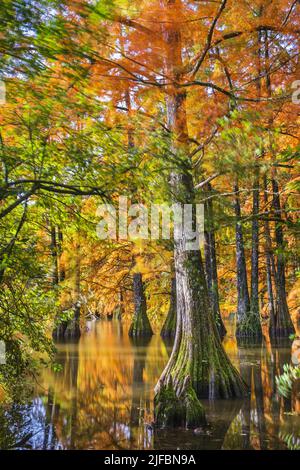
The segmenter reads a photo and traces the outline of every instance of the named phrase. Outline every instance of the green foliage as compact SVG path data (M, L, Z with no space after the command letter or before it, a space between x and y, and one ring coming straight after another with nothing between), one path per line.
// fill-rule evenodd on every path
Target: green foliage
M288 398L290 397L292 390L293 384L296 380L300 379L300 367L298 366L294 366L287 364L286 363L283 367L284 373L279 376L276 377L276 383L278 391L283 397Z
M52 58L57 50L57 38L62 37L64 30L64 22L60 23L59 28L55 16L59 7L62 7L64 2L56 0L3 0L0 5L0 14L1 18L0 33L0 47L1 51L0 62L0 67L1 73L6 75L14 73L16 69L27 75L32 75L45 68L45 55ZM53 40L48 40L51 34Z
M294 434L288 433L284 433L280 432L279 435L279 436L286 444L289 450L300 450L300 436L295 436Z

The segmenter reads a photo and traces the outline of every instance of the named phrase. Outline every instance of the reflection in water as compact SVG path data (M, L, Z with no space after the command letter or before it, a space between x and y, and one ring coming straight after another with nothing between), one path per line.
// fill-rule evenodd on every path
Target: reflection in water
M290 345L274 349L268 344L250 346L237 345L234 337L225 337L224 346L231 359L240 370L249 387L250 395L243 400L203 402L207 411L209 426L195 430L153 430L151 423L153 419L153 389L169 356L171 344L166 344L157 334L146 342L132 342L127 335L127 327L116 321L100 321L92 324L91 329L76 343L58 344L57 362L64 366L60 373L45 369L40 380L42 386L37 389L33 401L25 405L14 404L8 411L0 410L0 448L67 449L237 449L283 449L300 441L299 432L300 417L291 414L291 403L276 394L275 375L280 374L284 363L289 363L291 358Z

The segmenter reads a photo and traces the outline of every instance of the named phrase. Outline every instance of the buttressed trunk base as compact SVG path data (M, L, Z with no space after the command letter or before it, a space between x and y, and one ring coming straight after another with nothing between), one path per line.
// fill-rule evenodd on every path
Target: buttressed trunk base
M147 307L146 300L142 278L141 273L134 273L133 278L134 302L135 309L134 313L134 317L128 333L130 337L136 338L139 337L148 337L153 335L153 333L150 322L147 315Z
M237 303L237 320L236 337L239 338L257 338L261 337L262 333L259 313L257 309L253 311L251 307L248 285L245 253L243 231L241 221L241 209L239 195L239 187L237 182L234 188L236 194L235 201L236 229L236 255L237 277L237 294L238 298Z
M177 310L177 321L175 341L172 353L168 363L156 387L155 404L155 421L158 426L183 425L194 427L205 423L204 410L198 398L223 398L240 397L244 395L246 391L245 385L238 372L231 363L222 346L211 308L200 250L188 250L184 233L181 239L174 241L174 255L176 278ZM189 202L193 200L193 182L190 173L182 175L176 174L173 179L173 191L178 200L184 200Z

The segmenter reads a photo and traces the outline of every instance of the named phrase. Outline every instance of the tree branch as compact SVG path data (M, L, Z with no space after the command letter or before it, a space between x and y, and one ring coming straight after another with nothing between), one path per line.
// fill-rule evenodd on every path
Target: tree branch
M195 66L192 73L192 77L194 78L199 69L203 62L207 54L210 49L212 41L214 31L218 21L222 13L225 8L227 1L228 0L223 0L217 13L212 23L208 33L206 45Z

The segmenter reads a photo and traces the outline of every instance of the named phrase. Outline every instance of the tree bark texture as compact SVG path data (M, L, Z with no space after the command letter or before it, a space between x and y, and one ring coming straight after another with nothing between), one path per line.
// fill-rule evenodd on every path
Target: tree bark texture
M176 278L177 308L177 320L175 340L172 354L155 388L155 420L158 426L170 425L194 427L205 422L205 412L199 400L200 397L212 398L219 397L227 398L244 395L245 386L237 370L233 367L222 346L210 304L200 249L196 250L188 250L184 234L174 240L174 258ZM186 93L179 86L182 67L180 25L172 21L164 23L164 36L167 48L167 71L173 82L167 91L168 126L171 131L171 154L176 156L178 163L171 174L170 185L173 201L178 204L191 204L195 203L191 161L189 155L186 109ZM170 14L175 3L180 7L180 0L170 0L163 3Z
M130 337L134 338L152 336L153 333L150 322L147 315L147 306L142 277L142 273L138 272L133 274L134 305L134 316L128 333Z

